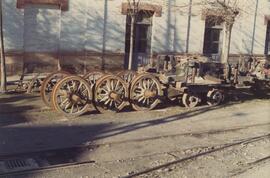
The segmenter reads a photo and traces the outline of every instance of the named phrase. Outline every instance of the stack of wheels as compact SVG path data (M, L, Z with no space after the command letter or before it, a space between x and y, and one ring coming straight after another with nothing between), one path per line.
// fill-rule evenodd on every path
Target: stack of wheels
M129 104L128 99L128 86L126 82L118 76L108 75L101 72L92 72L85 75L84 78L76 76L68 76L59 81L53 90L52 95L52 102L55 109L60 112L66 115L73 116L78 116L83 114L87 112L93 105L98 111L102 113L111 112L118 112L122 110L125 106Z
M210 106L216 106L220 104L224 101L225 97L223 90L212 88L214 89L210 89L206 94L206 103ZM182 103L183 103L185 107L189 108L193 108L197 106L202 102L203 94L199 93L191 92L187 92L183 94L182 99Z
M41 85L41 87L40 91L41 97L46 106L51 107L51 95L53 88L56 84L58 81L67 76L70 75L68 72L62 71L59 71L52 73L46 77L43 81Z
M114 112L119 112L129 105L131 105L134 110L139 111L145 111L154 109L161 101L163 94L163 86L160 82L157 76L149 73L138 74L132 71L122 71L117 76L113 75L105 74L103 72L95 71L96 72L91 72L82 77L70 75L64 72L60 72L52 74L45 80L43 88L43 98L48 104L52 103L53 108L66 115L73 116L78 116L83 114L90 110L94 106L95 109L101 113ZM207 103L212 106L220 104L224 99L224 92L219 89L214 89L210 88L207 94ZM202 96L196 93L189 92L183 94L182 101L185 106L189 108L196 107L201 101ZM53 77L55 81L52 80Z

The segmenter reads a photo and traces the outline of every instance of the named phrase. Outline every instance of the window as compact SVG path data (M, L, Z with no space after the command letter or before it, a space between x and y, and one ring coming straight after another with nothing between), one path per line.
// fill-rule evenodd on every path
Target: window
M221 52L220 48L220 44L222 40L221 36L222 26L222 20L219 18L212 16L210 16L206 18L205 26L204 45L203 52L205 55L209 55L218 54Z
M265 55L270 55L270 21L268 21L267 26L266 40L265 47Z

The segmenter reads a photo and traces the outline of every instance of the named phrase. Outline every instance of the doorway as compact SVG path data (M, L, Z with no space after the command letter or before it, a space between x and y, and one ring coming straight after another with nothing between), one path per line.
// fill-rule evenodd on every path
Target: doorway
M133 52L132 69L135 70L140 66L144 66L150 63L151 51L151 46L152 26L152 18L154 13L150 11L139 11L135 19L134 31ZM130 45L130 41L131 33L130 34L131 28L131 16L127 14L126 27L125 48L125 67L127 70L128 66L129 60Z
M214 16L210 16L206 18L205 25L204 44L203 50L203 54L212 58L213 60L218 61L220 60L220 58L222 50L222 34L223 29L222 25L223 21L219 18Z

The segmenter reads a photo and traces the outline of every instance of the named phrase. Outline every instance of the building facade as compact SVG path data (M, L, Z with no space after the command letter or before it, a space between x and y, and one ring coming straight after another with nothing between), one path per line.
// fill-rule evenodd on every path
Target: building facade
M56 70L58 66L76 68L77 71L84 71L103 67L108 70L117 70L127 65L127 57L129 52L130 36L130 19L128 14L130 6L127 5L127 0L3 0L3 15L4 39L7 62L8 72L13 73L46 71ZM134 48L134 55L133 68L149 63L149 59L161 54L196 54L208 56L213 60L219 60L221 51L223 25L217 21L212 24L203 14L204 7L200 4L201 0L140 0L140 8L144 13L139 13L136 22ZM266 56L270 54L270 0L245 0L240 6L240 13L237 17L232 30L230 49L231 56L244 55L251 55Z

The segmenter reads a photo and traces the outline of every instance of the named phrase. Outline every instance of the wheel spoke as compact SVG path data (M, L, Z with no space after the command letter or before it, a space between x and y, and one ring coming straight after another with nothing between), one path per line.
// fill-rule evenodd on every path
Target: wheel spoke
M83 83L80 83L80 84L77 90L79 91L80 89L83 85Z
M62 106L68 102L70 100L67 98L63 101L61 101L60 106Z
M152 90L155 84L155 82L153 80L149 89Z
M110 82L110 90L113 91L114 89L114 80L109 80Z
M118 90L118 86L120 82L119 80L118 80L114 88L114 90L118 91L116 90Z
M76 106L77 112L80 110L79 107L78 103Z
M148 97L147 101L147 105L151 104L150 103L150 99Z
M67 83L67 88L70 93L71 91L71 89L69 85Z
M150 80L148 78L147 83L147 89L150 89Z
M144 96L141 96L138 100L138 102L141 102L144 98Z
M107 105L110 101L109 97L104 104Z
M74 108L74 104L72 104L71 108L70 113L73 113Z
M105 83L106 82L107 91L111 91L110 86L109 80L108 82L106 79Z
M67 105L66 105L64 109L66 110L70 107L71 103L70 100Z
M108 98L110 97L106 96L104 97L100 100L100 102L104 102L110 99Z

